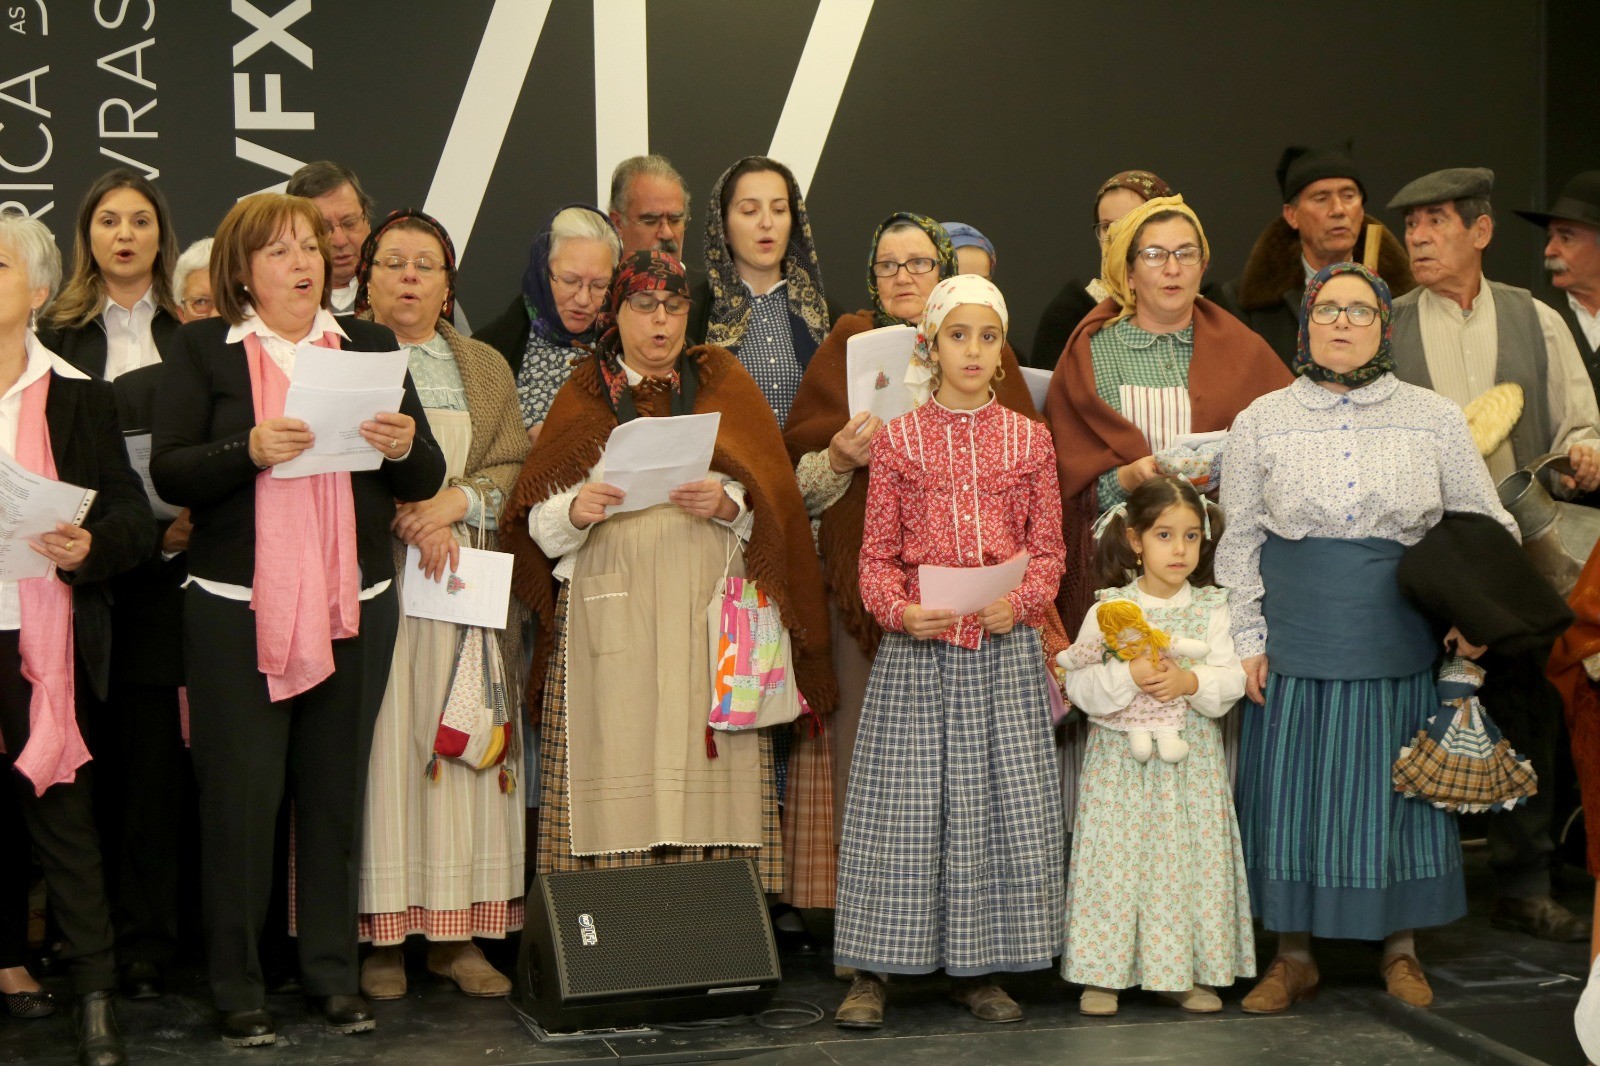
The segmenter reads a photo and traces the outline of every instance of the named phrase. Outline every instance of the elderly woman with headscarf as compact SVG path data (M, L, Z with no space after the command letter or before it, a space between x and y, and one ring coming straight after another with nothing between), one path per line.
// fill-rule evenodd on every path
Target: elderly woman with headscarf
M1267 928L1279 932L1277 956L1242 1005L1247 1012L1276 1013L1315 993L1320 978L1310 952L1312 936L1384 940L1381 970L1391 996L1424 1007L1433 997L1415 953L1414 929L1448 923L1466 912L1461 853L1454 814L1396 792L1389 770L1399 751L1440 708L1431 669L1438 651L1426 619L1401 596L1396 574L1401 556L1449 511L1487 515L1515 534L1458 407L1428 390L1398 381L1390 351L1391 298L1386 283L1357 263L1327 266L1312 279L1305 292L1293 384L1255 400L1235 420L1223 461L1221 502L1229 520L1216 554L1216 576L1230 591L1233 638L1246 672L1248 696L1264 708L1244 717L1237 800L1252 907ZM1454 629L1444 643L1466 646Z
M832 709L825 600L805 514L773 415L752 380L730 353L714 346L684 347L690 289L680 262L664 253L643 249L624 260L612 283L605 329L592 356L579 360L550 409L542 442L529 456L500 524L515 558L514 590L541 618L528 691L541 708L541 802L536 867L538 873L751 856L769 893L782 891L784 876L770 738L766 731L721 733L707 750L711 674L705 613L723 576L749 576L777 607L793 641L794 675L804 696L819 713ZM605 480L605 450L611 431L637 418L713 413L721 415L708 478L672 489L668 503L637 510L617 510L625 495Z
M861 601L858 571L872 440L884 423L868 411L850 412L848 405L847 346L852 335L890 325L919 325L930 293L939 281L957 275L956 255L946 232L932 218L899 211L883 221L871 237L867 278L871 308L841 316L807 368L784 435L821 553L832 613L834 669L840 688L839 709L832 721L836 828L841 824L850 760L868 675L882 632ZM1007 343L1001 348L1001 372L993 383L999 403L1030 418L1038 418L1013 351Z
M607 214L586 204L570 204L558 210L533 241L520 292L505 313L475 332L474 338L498 350L510 366L529 440L536 442L554 396L567 379L572 360L583 353L575 348L590 345L598 335L597 324L623 245Z
M362 964L361 991L371 999L403 998L407 985L401 945L412 934L429 940L427 967L472 996L505 995L511 982L488 963L471 937L501 939L522 926L525 834L522 800L512 787L522 731L516 714L504 764L483 769L435 754L435 741L466 627L447 621L405 616L399 625L388 683L376 725L368 774L360 872L360 936L376 948ZM418 569L397 568L396 583L443 580L456 569L461 546L495 547L498 515L529 449L510 371L494 348L460 334L450 323L457 263L453 243L438 221L414 209L394 212L368 235L361 250L356 311L391 329L409 356L409 369L446 465L446 482L430 499L398 505L393 525L397 558L409 546L418 549ZM519 611L498 634L511 706L519 702L523 655Z
M1251 400L1289 382L1288 371L1260 338L1199 292L1210 251L1199 219L1180 197L1157 197L1139 205L1110 226L1103 259L1103 280L1110 293L1077 328L1052 377L1047 405L1058 458L1069 564L1059 603L1064 617L1082 618L1092 601L1092 526L1097 516L1159 472L1155 457L1186 433L1224 430Z
M1061 358L1068 341L1077 327L1110 293L1098 274L1086 283L1076 279L1070 281L1054 296L1041 315L1029 355L1029 365L1052 370ZM1152 172L1141 170L1127 170L1112 176L1099 187L1095 196L1093 232L1102 256L1111 224L1136 207L1155 197L1169 197L1174 194L1168 184Z

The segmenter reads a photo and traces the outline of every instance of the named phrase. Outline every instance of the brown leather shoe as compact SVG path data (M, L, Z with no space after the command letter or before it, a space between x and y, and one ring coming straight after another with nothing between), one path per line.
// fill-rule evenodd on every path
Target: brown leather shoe
M1380 971L1386 982L1388 994L1414 1007L1428 1007L1433 1001L1433 992L1418 961L1413 955L1393 954L1384 957Z
M975 978L955 978L949 995L952 1001L967 1008L975 1017L982 1021L996 1023L1020 1021L1023 1015L1019 1006L992 978L987 976Z
M399 946L376 948L361 964L359 985L362 994L369 1000L380 1001L401 999L407 995L407 978L403 954Z
M1241 1003L1242 1010L1247 1013L1268 1014L1285 1011L1295 1003L1314 999L1319 989L1320 975L1314 962L1308 963L1282 955L1273 959L1265 974Z
M499 997L508 995L512 987L511 981L488 963L481 950L470 941L436 943L430 947L427 962L428 971L453 981L465 995L480 997Z
M877 1029L882 1027L886 1000L886 985L871 973L857 971L848 994L835 1013L836 1027L850 1029Z
M1527 899L1498 898L1489 919L1494 927L1518 931L1544 940L1558 942L1587 942L1591 931L1590 923L1562 906L1549 895Z

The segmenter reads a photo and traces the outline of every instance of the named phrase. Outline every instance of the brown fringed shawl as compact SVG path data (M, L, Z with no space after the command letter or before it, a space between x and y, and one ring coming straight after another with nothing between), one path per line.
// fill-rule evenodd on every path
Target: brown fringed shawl
M776 604L791 635L797 681L810 706L819 714L832 712L837 696L831 666L826 599L806 514L774 415L754 382L732 354L721 348L703 346L690 350L699 368L695 413L718 412L722 415L711 467L743 484L755 520L745 554L747 573ZM523 468L500 522L501 543L514 553L513 590L538 615L540 626L526 691L532 716L536 722L548 657L554 644L556 591L553 562L533 542L526 523L532 507L582 481L600 457L611 430L617 425L592 355L576 360L570 377L553 402L538 442ZM664 384L647 380L632 391L641 416L662 416L668 409L669 393Z
M870 310L841 316L806 368L784 435L791 463L797 463L806 454L827 449L834 435L849 421L846 355L848 338L875 327ZM820 517L820 544L827 587L846 627L869 659L873 656L883 633L861 601L858 567L869 475L866 467L855 470L849 490ZM1005 379L994 383L997 397L1003 405L1036 421L1043 421L1033 404L1014 351L1007 342L1001 355Z
M1101 473L1151 454L1143 432L1102 400L1096 391L1090 342L1093 335L1116 319L1121 308L1109 298L1098 305L1075 330L1052 376L1046 403L1056 452L1064 514L1063 533L1067 548L1067 568L1057 602L1064 620L1073 630L1089 608L1094 589L1092 525L1098 515L1097 480ZM1203 432L1228 429L1236 415L1257 397L1292 384L1293 376L1262 338L1212 301L1201 299L1194 304L1192 361L1188 372L1192 431Z

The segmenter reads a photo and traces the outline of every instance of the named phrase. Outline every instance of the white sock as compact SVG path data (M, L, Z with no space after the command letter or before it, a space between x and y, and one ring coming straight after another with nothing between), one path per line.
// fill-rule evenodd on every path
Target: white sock
M1392 955L1403 955L1415 958L1414 930L1407 929L1393 933L1384 939L1383 952L1385 957Z

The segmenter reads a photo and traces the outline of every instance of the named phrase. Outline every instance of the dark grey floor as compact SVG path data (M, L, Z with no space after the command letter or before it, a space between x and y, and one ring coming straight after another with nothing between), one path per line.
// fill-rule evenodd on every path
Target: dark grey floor
M1489 888L1481 851L1469 851L1469 888L1475 905L1469 917L1446 929L1423 934L1418 945L1438 997L1432 1012L1413 1012L1382 995L1376 946L1352 943L1318 944L1325 991L1318 1000L1276 1017L1243 1016L1236 1005L1247 986L1224 991L1224 1013L1191 1017L1137 992L1125 994L1122 1012L1114 1019L1086 1019L1076 1013L1076 991L1047 972L1006 982L1028 1016L1018 1025L986 1027L947 1001L943 978L909 979L893 983L885 1028L875 1033L841 1033L829 1019L844 990L824 959L786 958L782 1004L813 1004L826 1018L799 1029L768 1029L747 1021L731 1027L667 1032L648 1038L553 1044L535 1043L504 1001L468 1000L413 962L411 996L378 1006L378 1031L341 1038L321 1032L298 997L276 997L271 1005L279 1024L279 1044L267 1049L229 1050L220 1044L198 970L191 969L179 991L158 1001L118 1005L135 1062L215 1064L389 1064L480 1063L491 1066L620 1060L633 1064L741 1059L764 1066L855 1066L1094 1063L1098 1066L1159 1062L1266 1064L1358 1064L1538 1061L1577 1066L1583 1062L1570 1022L1587 964L1587 946L1548 944L1491 928L1486 918ZM38 1022L0 1022L0 1063L65 1066L72 1061L69 1022L62 1016ZM1591 887L1579 883L1562 894L1568 905L1587 913L1592 905ZM770 1015L774 1023L797 1021L800 1014ZM1502 1046L1532 1058L1503 1057ZM1270 937L1260 952L1270 957Z

